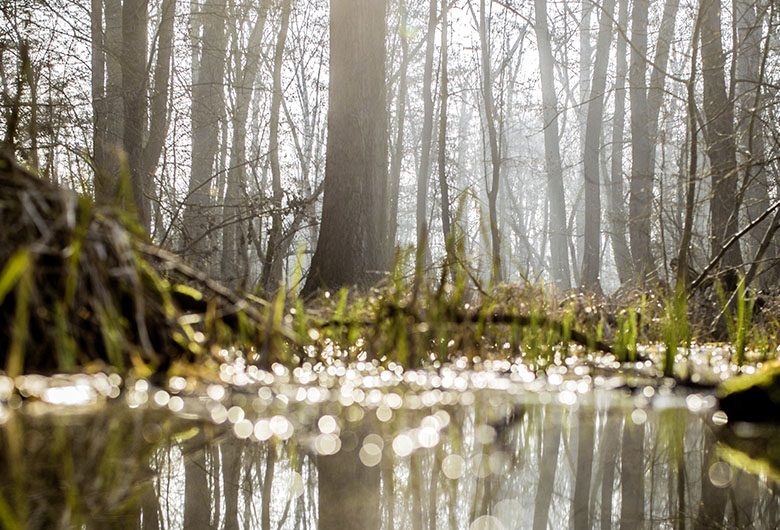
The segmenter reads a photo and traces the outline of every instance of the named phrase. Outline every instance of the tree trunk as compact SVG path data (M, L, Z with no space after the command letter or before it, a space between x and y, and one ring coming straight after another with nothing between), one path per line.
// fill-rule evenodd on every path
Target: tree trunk
M539 54L543 108L543 118L545 153L547 176L547 192L550 210L550 244L552 276L557 286L562 289L569 289L571 285L571 275L569 267L566 219L566 210L561 161L557 101L555 90L553 70L553 59L547 17L547 0L535 0L535 29Z
M101 128L99 143L97 139L94 148L96 170L95 191L95 199L98 204L112 204L119 198L119 154L123 147L124 114L122 94L122 66L119 59L122 55L122 6L120 0L104 0L105 32L103 43L105 63L105 87L102 116L96 113L95 124ZM102 79L101 73L93 71L93 80Z
M142 174L149 180L156 171L168 131L168 103L170 91L170 79L174 32L175 0L163 0L160 10L160 19L158 35L157 56L154 72L154 83L151 98L148 138L144 146Z
M449 30L447 12L447 0L442 0L441 7L441 45L440 76L440 111L438 145L438 177L440 190L442 231L448 262L451 258L452 248L450 238L450 226L451 222L449 188L446 169L447 125L448 85L448 34Z
M648 128L649 113L647 101L647 84L646 80L647 54L648 0L635 0L632 11L631 50L631 59L629 73L629 89L631 101L630 117L631 129L632 164L629 203L629 235L634 272L640 283L646 281L654 269L654 260L651 244L651 222L653 195L653 175L650 167L652 152Z
M585 242L582 263L581 284L585 289L596 292L601 292L600 278L601 244L601 207L599 165L599 152L601 148L601 136L603 121L604 97L611 39L614 0L604 0L599 25L596 56L590 93L591 97L588 103L585 136L584 161L585 211Z
M202 38L199 38L199 23L194 24L196 28L193 65L191 121L192 135L191 173L183 220L185 255L189 256L196 267L206 270L214 249L210 232L214 219L210 210L212 182L216 172L219 147L219 125L224 118L224 103L222 89L224 78L226 47L225 19L222 7L216 0L206 0L201 13L196 14L202 21Z
M385 79L385 0L332 0L330 30L331 46L327 149L322 216L319 239L303 294L309 294L322 287L333 288L350 285L368 286L379 279L388 266L389 252L384 226L386 222L387 134Z
M235 89L235 106L232 119L232 136L225 202L223 209L223 238L221 272L222 280L235 287L245 287L248 270L240 270L238 256L248 251L239 244L242 231L240 204L245 183L246 149L246 135L248 115L259 64L263 32L267 18L268 1L264 0L260 3L258 17L251 31L243 59L237 43L235 49L236 59L241 73Z
M501 260L501 241L498 224L498 216L497 205L501 168L501 154L499 149L495 107L493 95L492 69L490 62L490 46L488 38L488 22L486 8L486 0L480 0L480 41L482 76L482 83L485 117L488 134L491 163L491 178L488 185L486 180L492 255L491 256L491 281L495 284L500 283L503 279Z
M122 80L124 123L123 136L125 153L127 157L126 175L129 179L129 189L120 190L125 199L125 206L136 214L140 223L148 232L149 226L149 179L144 175L143 146L147 112L147 101L146 97L147 83L146 65L147 45L148 4L146 0L124 0L122 6Z
M427 197L429 188L430 166L430 158L432 142L434 105L432 92L433 78L433 66L434 44L436 28L436 0L430 0L427 32L426 39L426 51L423 75L423 85L422 94L424 110L421 137L421 151L417 177L416 216L416 231L417 255L427 261L428 255Z
M615 96L612 137L612 154L610 172L609 206L607 217L610 224L612 248L619 279L622 285L632 278L632 265L630 252L626 236L626 214L624 205L623 186L623 152L625 121L625 85L627 68L626 53L627 42L625 35L627 29L629 0L619 0L618 26L619 30L616 43Z
M106 157L106 130L108 119L106 110L105 89L105 63L106 59L104 39L103 20L103 0L91 0L90 18L91 60L91 81L93 124L93 149L92 154L95 173L94 185L96 202L102 202L104 190L100 188L104 185Z
M736 13L737 31L735 92L738 145L745 191L745 208L748 223L753 221L769 207L769 184L768 173L765 168L766 147L761 119L763 71L762 64L764 60L761 47L763 13L757 13L757 5L747 0L734 0ZM760 245L762 237L770 221L766 221L750 232L748 242L752 246L750 254L754 254ZM766 258L771 259L777 257L777 245L773 243Z
M281 170L279 160L279 143L278 138L279 132L280 112L283 97L281 76L291 8L291 0L285 0L282 6L281 23L274 56L272 97L271 103L269 131L269 154L272 179L272 224L264 257L262 275L262 284L266 294L276 291L282 279L282 273L285 256L279 252L282 238L283 224L282 208L283 194L281 179Z
M701 46L703 89L703 110L707 122L704 131L710 163L712 194L710 202L710 226L711 256L715 256L726 242L738 231L738 220L736 215L732 215L735 196L737 192L736 143L734 133L734 103L728 97L726 90L720 14L721 10L721 0L701 0ZM739 267L742 263L740 243L736 242L725 254L722 259L722 265L726 267Z
M407 22L407 8L405 0L399 0L399 25L398 30L401 48L401 60L399 76L399 84L396 102L396 115L397 125L395 142L391 160L388 196L389 204L388 227L387 237L390 247L394 246L397 238L398 218L398 205L400 189L400 177L404 153L406 105L408 87L407 80L409 57L409 48Z

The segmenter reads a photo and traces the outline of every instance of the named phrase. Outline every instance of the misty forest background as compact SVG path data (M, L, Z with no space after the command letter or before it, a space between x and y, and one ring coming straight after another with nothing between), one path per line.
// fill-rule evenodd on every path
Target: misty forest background
M779 276L776 202L780 195L780 72L777 3L772 0L584 0L580 1L454 0L6 0L0 2L0 132L4 146L49 180L133 213L152 239L233 288L270 293L282 282L305 290L375 282L391 265L397 248L418 248L418 264L430 271L445 260L459 260L484 284L527 280L608 293L627 283L672 282L680 270L691 280L712 261L714 271L746 274L753 283L771 287ZM305 287L292 284L297 262L309 276Z

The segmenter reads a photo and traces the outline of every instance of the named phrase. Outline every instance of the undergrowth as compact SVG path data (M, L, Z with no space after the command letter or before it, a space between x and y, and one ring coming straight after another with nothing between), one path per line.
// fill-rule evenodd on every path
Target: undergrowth
M305 301L282 285L270 299L233 292L187 265L177 257L149 243L127 215L93 206L89 201L49 185L6 160L0 158L0 225L13 228L0 234L0 364L6 373L69 371L109 366L121 371L133 369L143 375L166 372L176 360L204 368L229 358L239 350L248 361L265 366L278 362L293 366L307 361L368 359L410 367L441 363L456 356L474 359L520 357L530 365L541 367L576 355L585 359L600 351L623 363L641 361L637 344L656 343L664 345L665 355L659 367L672 376L679 349L697 342L728 338L733 345L733 362L741 364L752 349L773 357L778 336L778 312L756 310L754 296L741 281L735 293L692 297L683 289L672 292L660 286L607 297L578 292L564 293L544 284L480 285L477 272L469 269L455 230L448 248L449 258L431 274L421 270L412 251L400 252L386 280L366 293L340 289ZM299 265L289 283L299 286L302 272Z

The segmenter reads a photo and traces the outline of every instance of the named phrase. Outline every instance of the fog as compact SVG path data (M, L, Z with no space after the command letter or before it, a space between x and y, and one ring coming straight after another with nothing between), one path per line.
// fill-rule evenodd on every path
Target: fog
M372 284L391 268L397 250L416 248L403 267L435 272L443 263L457 261L471 269L475 280L487 284L526 281L610 293L623 286L694 280L705 268L728 280L738 272L766 287L776 281L778 170L778 53L776 4L770 1L668 0L545 1L418 0L213 0L186 2L174 0L5 0L0 7L0 72L3 145L48 179L134 214L150 238L231 287L269 293L285 283L290 289Z

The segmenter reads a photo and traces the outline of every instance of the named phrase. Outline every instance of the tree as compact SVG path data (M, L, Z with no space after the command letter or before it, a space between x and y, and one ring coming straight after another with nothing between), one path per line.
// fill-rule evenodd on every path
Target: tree
M198 268L206 268L215 246L210 245L211 230L213 223L213 215L210 208L212 202L210 192L216 171L216 164L219 145L219 125L224 119L224 102L223 91L226 51L225 17L219 0L206 0L202 7L202 12L192 14L194 31L197 40L194 47L191 114L192 142L191 173L183 219L184 235L184 251ZM202 38L197 39L200 35L202 26Z
M388 198L389 202L388 215L388 230L387 237L391 246L395 244L398 225L398 197L400 190L400 178L404 152L405 129L408 83L407 83L409 60L409 38L407 26L408 17L407 12L406 0L399 0L399 16L398 29L401 51L398 90L396 98L396 135L390 163L390 174L388 186Z
M626 53L627 42L625 36L627 25L629 0L619 0L619 11L617 24L619 29L616 46L616 55L613 120L611 139L610 187L608 196L609 204L607 217L611 231L610 238L619 280L624 283L630 280L632 269L631 256L626 236L626 214L624 205L623 186L623 155L625 120L625 85L627 68Z
M441 214L442 230L448 259L451 258L450 226L451 220L449 190L446 168L447 111L448 101L448 35L449 31L447 13L447 0L441 0L441 34L440 87L440 110L438 144L438 175L441 203Z
M235 102L232 118L232 136L225 202L223 209L223 226L222 268L221 275L223 280L234 285L244 283L247 271L239 270L239 255L246 251L239 242L242 238L246 242L242 236L240 214L241 191L245 185L246 143L246 133L249 110L261 55L260 47L267 17L269 0L262 0L259 7L257 17L250 33L245 53L241 54L237 38L233 48L234 60L237 64L236 73Z
M490 61L490 42L488 37L489 25L486 10L486 0L480 0L480 49L483 99L485 115L485 122L487 127L491 162L491 179L485 179L488 204L492 256L491 267L491 278L493 283L498 283L502 281L503 277L501 266L501 240L498 223L497 199L500 185L501 165L501 155L499 147L498 132L496 125L496 116L493 92L493 79Z
M711 256L716 255L724 244L738 231L738 221L734 206L734 198L737 192L736 146L734 124L734 103L727 95L725 79L725 57L723 51L720 14L721 10L720 0L701 0L701 43L703 94L703 108L706 121L704 132L710 166L712 193L710 204L711 215L710 224ZM739 267L742 263L740 245L738 241L723 255L722 264L726 267Z
M282 276L283 255L276 255L281 243L283 227L282 209L283 193L279 160L279 125L283 94L282 89L282 64L289 23L291 4L291 0L285 0L282 6L281 23L274 54L273 79L269 139L269 154L272 179L272 225L263 262L262 281L263 287L266 292L271 292L277 288Z
M303 293L308 295L320 288L337 288L350 285L367 286L377 280L388 267L389 245L384 228L387 219L385 194L387 175L386 159L387 149L385 74L385 0L333 0L331 4L330 36L331 42L328 124L322 215L319 238Z
M603 121L604 95L606 88L606 77L611 39L614 0L604 0L599 25L596 56L590 93L591 97L588 103L585 136L584 163L585 209L585 238L581 279L582 286L593 291L601 291L600 281L601 231L601 211L599 165L599 157Z
M742 184L739 193L744 194L745 210L748 221L752 221L762 214L770 205L770 187L768 171L765 167L766 149L766 141L761 120L763 103L765 98L762 88L765 75L767 46L762 54L761 44L763 12L765 8L759 9L755 2L744 0L736 0L734 4L737 41L734 52L736 56L736 72L732 79L736 107L735 111L738 154ZM765 221L750 233L751 237L748 241L754 249L759 247L762 237L770 223ZM771 242L767 250L769 259L777 256L777 243Z
M132 205L142 225L148 229L149 222L146 179L143 173L143 140L146 116L146 70L148 7L146 0L122 0L122 82L124 121L123 136L124 150L127 156L127 165L132 193Z
M416 218L416 228L418 255L424 259L428 256L427 243L428 236L427 215L427 200L431 167L430 160L433 132L434 105L432 89L433 81L433 70L434 44L436 28L436 0L430 0L426 42L426 50L424 67L422 96L424 104L424 111L421 138L421 149L417 179Z
M647 53L648 0L635 0L632 8L631 56L629 72L630 116L632 163L629 202L629 237L635 277L641 284L654 269L654 258L651 245L651 227L653 180L649 160L652 149L647 128L649 113L647 102L647 83L646 79Z
M568 254L565 199L560 151L560 142L558 124L558 114L553 71L553 59L547 17L547 0L535 0L535 28L540 66L542 96L545 156L547 175L547 189L550 217L550 246L552 275L555 282L561 289L569 289L571 284Z

